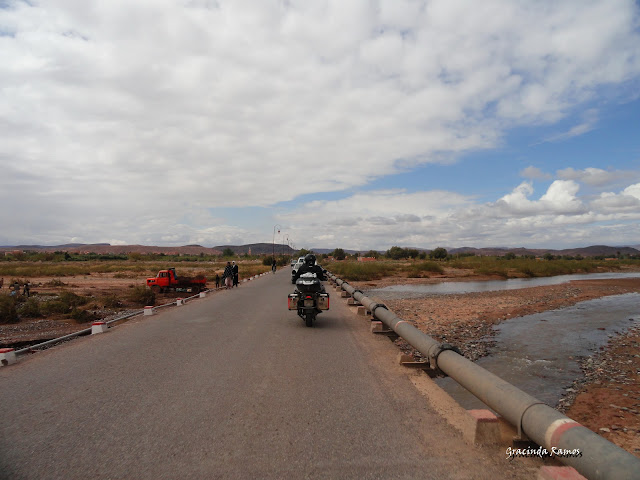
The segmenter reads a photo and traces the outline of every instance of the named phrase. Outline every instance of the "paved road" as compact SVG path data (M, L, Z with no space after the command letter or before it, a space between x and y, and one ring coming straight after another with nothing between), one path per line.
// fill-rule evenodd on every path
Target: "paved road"
M397 349L389 340L370 335L367 322L351 313L345 303L332 295L331 310L320 315L314 328L307 328L295 314L286 309L286 294L292 290L287 269L278 273L161 312L153 317L140 317L100 335L84 337L31 356L0 370L0 477L13 479L124 478L148 479L208 478L517 478L517 470L500 455L464 445L460 436L433 412L394 360Z

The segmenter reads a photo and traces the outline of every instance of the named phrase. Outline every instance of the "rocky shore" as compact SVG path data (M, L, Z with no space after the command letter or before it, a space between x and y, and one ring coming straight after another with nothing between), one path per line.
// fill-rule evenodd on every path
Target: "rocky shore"
M568 307L580 302L602 297L630 293L640 293L640 278L621 278L612 280L583 280L557 285L533 287L524 289L448 295L426 295L420 298L402 299L380 299L399 316L434 338L457 346L468 359L475 360L488 354L493 345L494 326L507 319ZM582 367L586 377L575 380L557 407L572 418L634 454L640 456L640 328L636 317L636 326L623 335L614 338L596 355L582 359ZM385 279L379 282L353 282L354 286L364 291L402 283L402 279ZM398 346L406 352L417 354L409 345L398 339Z
M632 453L640 457L640 325L635 324L625 334L612 338L606 347L596 355L582 359L581 366L585 376L577 380L567 391L568 395L561 400L559 408L572 418Z

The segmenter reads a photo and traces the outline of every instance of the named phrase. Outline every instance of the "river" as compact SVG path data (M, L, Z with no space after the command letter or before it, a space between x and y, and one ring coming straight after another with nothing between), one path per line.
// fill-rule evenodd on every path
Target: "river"
M384 299L398 299L419 298L428 295L442 295L520 289L551 285L555 285L577 280L609 279L624 278L640 278L640 272L622 273L608 272L606 273L582 274L564 275L549 277L519 278L502 280L445 282L434 284L413 284L395 285L377 289L366 290L367 295L374 296Z
M630 327L640 320L640 294L630 294L604 297L579 303L571 307L510 319L495 326L494 346L489 356L479 359L476 363L526 392L551 406L555 405L575 380L583 376L579 363L581 358L592 355L608 343L609 338L625 332ZM367 295L383 299L418 298L428 296L519 289L547 285L555 285L575 280L630 278L640 278L640 272L628 273L604 273L490 281L452 282L422 285L398 285L366 291ZM450 378L443 378L436 381L465 408L486 408L479 400Z
M640 320L640 294L633 293L585 301L567 308L507 320L496 326L495 346L489 356L480 359L475 363L551 406L555 406L572 382L583 376L579 362L581 358L592 355L608 342L609 338L623 332ZM481 402L450 378L444 378L436 381L465 408L485 408Z

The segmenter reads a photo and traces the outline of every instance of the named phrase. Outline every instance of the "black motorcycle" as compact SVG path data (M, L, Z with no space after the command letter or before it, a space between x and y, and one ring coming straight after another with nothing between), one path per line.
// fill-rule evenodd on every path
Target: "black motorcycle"
M329 294L325 292L320 281L314 273L304 273L296 280L296 291L288 296L288 310L297 310L298 315L304 320L307 327L312 327L314 321L318 313L329 309Z

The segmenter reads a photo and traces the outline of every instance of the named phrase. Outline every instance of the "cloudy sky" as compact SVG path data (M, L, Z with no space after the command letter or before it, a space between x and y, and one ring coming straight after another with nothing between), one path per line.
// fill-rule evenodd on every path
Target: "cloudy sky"
M632 0L229 0L0 0L0 245L86 243L170 245L199 244L207 246L263 242L288 242L297 247L386 249L394 245L426 248L469 246L549 247L640 244L640 5Z

